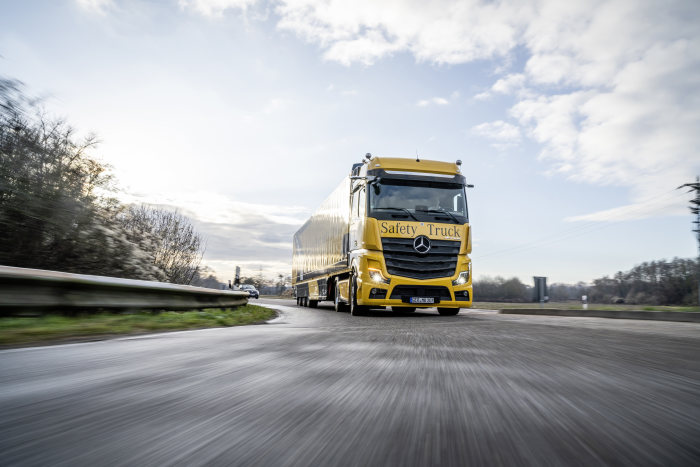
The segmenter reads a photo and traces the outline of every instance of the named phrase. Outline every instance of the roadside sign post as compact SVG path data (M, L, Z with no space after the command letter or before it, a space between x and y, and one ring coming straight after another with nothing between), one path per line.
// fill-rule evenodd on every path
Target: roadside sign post
M543 308L544 303L548 300L548 296L547 287L546 283L547 277L539 276L534 276L534 288L533 290L534 294L533 301L536 301L540 303L540 308Z

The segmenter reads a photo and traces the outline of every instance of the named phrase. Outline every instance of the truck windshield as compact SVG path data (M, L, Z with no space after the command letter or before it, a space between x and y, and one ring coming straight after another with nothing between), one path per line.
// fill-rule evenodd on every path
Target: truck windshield
M384 179L380 182L375 182L368 188L369 198L369 216L381 219L390 219L400 217L407 217L413 220L441 221L445 220L452 223L464 223L468 222L466 195L462 185L446 183L422 182L411 180L392 180Z

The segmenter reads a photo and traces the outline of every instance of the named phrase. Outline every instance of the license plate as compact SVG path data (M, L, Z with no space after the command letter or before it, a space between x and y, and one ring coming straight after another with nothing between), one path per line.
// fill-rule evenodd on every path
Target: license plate
M411 297L410 299L410 303L417 304L433 304L434 302L434 297Z

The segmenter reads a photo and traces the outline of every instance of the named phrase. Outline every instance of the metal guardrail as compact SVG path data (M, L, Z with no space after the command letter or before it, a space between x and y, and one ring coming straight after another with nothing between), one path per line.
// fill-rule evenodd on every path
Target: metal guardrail
M249 293L240 291L220 290L158 282L76 274L5 266L0 266L0 312L13 310L70 309L115 309L122 310L145 309L160 309L177 310L216 307L233 307L247 304Z

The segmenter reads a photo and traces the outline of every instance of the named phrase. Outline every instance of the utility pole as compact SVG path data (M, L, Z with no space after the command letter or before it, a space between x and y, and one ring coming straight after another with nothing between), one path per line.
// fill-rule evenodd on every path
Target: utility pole
M689 208L692 214L696 215L696 219L692 222L697 226L693 230L696 234L698 245L698 262L696 268L696 275L698 282L698 304L700 307L700 177L696 177L695 183L687 183L680 186L677 188L689 188L688 192L695 191L695 198L691 200Z

